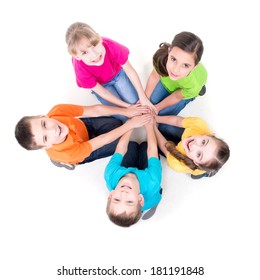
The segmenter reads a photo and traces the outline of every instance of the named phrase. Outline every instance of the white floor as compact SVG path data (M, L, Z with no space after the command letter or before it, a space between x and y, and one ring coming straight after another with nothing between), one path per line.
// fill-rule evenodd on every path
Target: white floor
M259 119L257 102L259 73L259 19L256 1L219 2L201 1L170 1L148 2L140 6L140 1L57 1L45 1L37 3L29 0L22 1L14 0L6 4L0 3L1 39L1 135L1 179L0 209L1 217L1 264L0 279L16 279L160 279L202 279L208 280L231 279L259 279L259 202L258 133ZM46 114L52 106L59 103L93 104L97 101L86 91L76 86L74 73L64 39L66 28L75 21L87 22L102 35L123 43L131 49L130 61L139 73L144 85L152 67L152 55L162 41L172 41L175 34L184 30L196 33L203 40L205 49L202 61L209 72L206 96L198 98L182 112L183 116L198 116L206 118L215 134L230 143L231 159L215 177L193 181L186 175L173 172L162 157L163 173L163 198L154 217L127 229L115 226L108 219L105 213L107 191L103 177L103 172L109 158L80 166L73 172L54 167L44 152L23 150L16 142L14 135L15 124L24 115ZM87 276L76 277L56 275L59 268L111 268L114 264L115 268L142 269L142 276L95 277ZM167 267L169 273L170 267L204 267L205 275L180 276L151 276L151 267ZM139 131L135 137L143 137L143 131Z

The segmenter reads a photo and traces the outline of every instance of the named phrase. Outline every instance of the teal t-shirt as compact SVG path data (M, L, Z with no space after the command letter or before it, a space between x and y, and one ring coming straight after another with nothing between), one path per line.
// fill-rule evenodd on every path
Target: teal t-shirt
M106 167L104 175L107 187L110 191L114 190L118 183L121 178L130 172L135 174L139 180L140 186L140 192L144 198L144 206L142 207L142 211L149 209L157 205L160 201L162 196L160 192L161 191L162 169L161 163L158 158L154 157L148 159L148 167L144 170L140 170L134 167L127 168L122 166L121 165L123 158L122 154L116 152L111 158L107 166Z
M184 97L184 99L189 99L194 98L198 96L202 87L206 84L207 78L207 71L201 62L189 73L189 75L183 78L176 80L172 80L168 77L170 76L164 77L160 76L160 79L163 85L169 93L173 93L175 91L179 89L182 89L182 94Z

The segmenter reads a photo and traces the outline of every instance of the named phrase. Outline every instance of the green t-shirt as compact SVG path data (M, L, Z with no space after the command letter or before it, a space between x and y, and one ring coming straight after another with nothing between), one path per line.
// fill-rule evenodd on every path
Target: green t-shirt
M164 77L160 77L160 79L163 85L169 93L173 93L175 91L179 89L182 89L182 94L184 97L184 99L189 99L194 98L198 96L202 88L206 83L207 79L207 71L201 62L189 73L189 75L183 78L176 80L172 80L168 77L170 76Z

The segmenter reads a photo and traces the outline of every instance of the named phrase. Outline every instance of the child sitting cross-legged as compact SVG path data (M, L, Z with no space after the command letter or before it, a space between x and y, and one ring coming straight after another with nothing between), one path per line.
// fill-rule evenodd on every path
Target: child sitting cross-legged
M58 104L51 109L47 115L29 116L25 116L16 124L15 131L15 136L19 144L27 150L45 150L53 163L57 166L62 167L75 166L79 164L89 163L95 160L110 156L114 153L119 137L126 132L136 127L140 127L151 119L150 115L145 113L150 112L146 106L136 105L131 105L127 108L123 108L111 106L101 105L83 106L71 104ZM108 117L115 114L120 114L129 118L125 123L113 117Z
M110 220L117 225L124 227L128 227L138 222L142 215L142 212L151 209L156 209L156 207L159 203L162 195L161 183L162 177L162 169L160 161L158 157L158 149L152 120L152 122L145 125L147 136L147 143L146 141L139 144L135 142L129 141L132 131L129 131L122 136L121 137L118 143L114 154L106 167L104 176L110 193L108 197L107 208L107 213Z
M176 171L191 174L191 179L199 179L203 177L210 177L216 174L219 170L226 162L229 159L230 153L229 147L225 141L215 136L213 132L210 129L208 125L203 119L196 117L188 117L184 118L180 116L155 116L156 122L162 124L173 127L171 130L172 134L162 132L155 126L155 131L159 147L162 153L166 156L168 165Z

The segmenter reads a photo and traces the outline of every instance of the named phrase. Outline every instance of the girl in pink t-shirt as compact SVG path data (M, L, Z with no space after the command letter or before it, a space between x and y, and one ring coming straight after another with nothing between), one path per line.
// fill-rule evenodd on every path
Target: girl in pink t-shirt
M129 50L128 48L108 38L102 37L93 30L89 25L79 22L75 22L67 29L66 36L66 41L69 53L72 55L72 61L76 76L76 81L79 87L90 89L95 94L97 98L102 104L123 107L127 107L137 102L139 100L140 105L147 105L157 113L155 106L152 104L146 96L137 73L128 60ZM122 119L122 115L117 117Z

